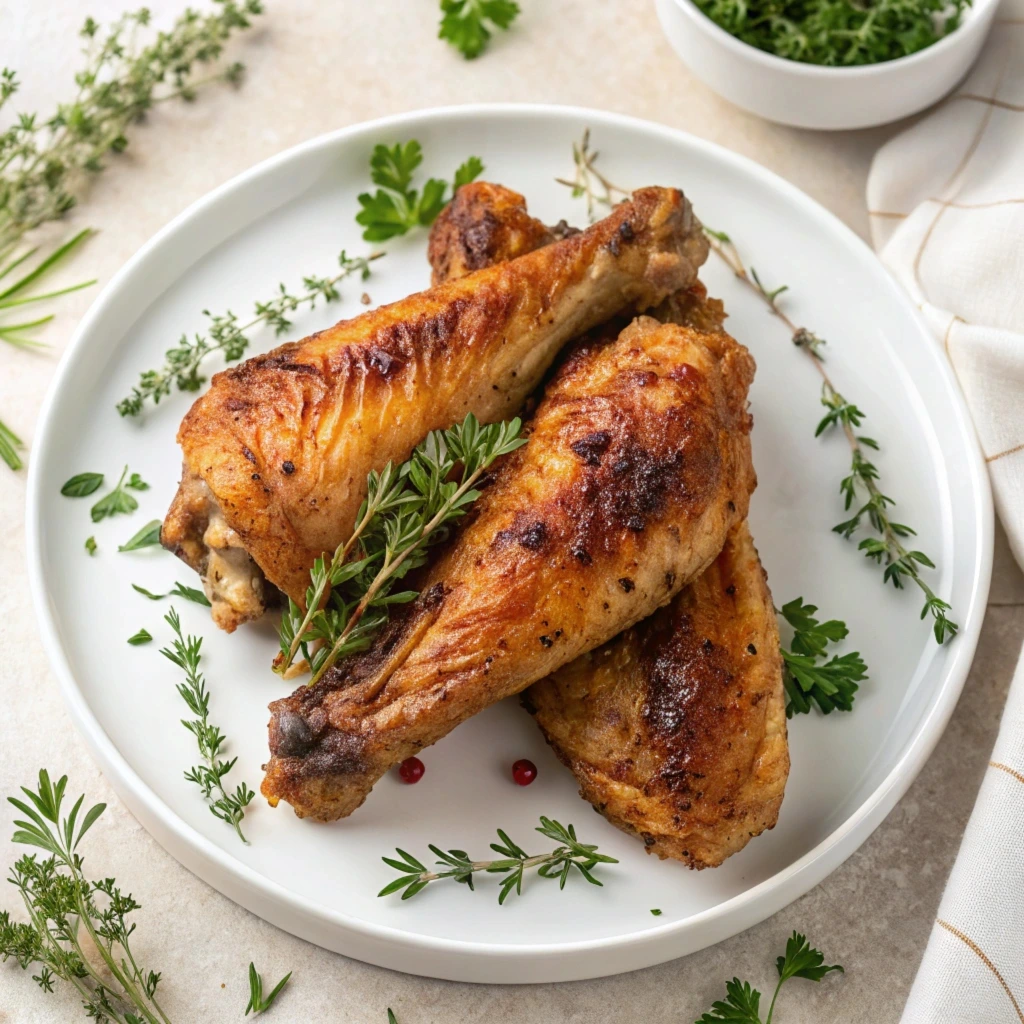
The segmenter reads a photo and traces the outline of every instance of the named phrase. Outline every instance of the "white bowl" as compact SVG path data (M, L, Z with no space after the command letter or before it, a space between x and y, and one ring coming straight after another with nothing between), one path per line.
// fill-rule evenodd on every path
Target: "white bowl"
M780 58L738 40L701 12L691 0L655 0L660 21L671 44L692 72L727 100L764 118L797 127L832 130L864 128L894 121L922 110L948 93L961 81L976 60L998 8L998 0L975 0L957 29L931 47L906 57L876 64L844 68L823 67Z

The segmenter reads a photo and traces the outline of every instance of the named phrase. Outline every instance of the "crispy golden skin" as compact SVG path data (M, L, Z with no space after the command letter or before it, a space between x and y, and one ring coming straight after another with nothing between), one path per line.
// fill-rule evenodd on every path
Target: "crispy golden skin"
M613 824L642 838L649 852L679 860L694 868L715 867L776 822L790 768L778 632L770 592L746 522L734 528L717 560L667 607L531 687L523 699L557 755L575 774L584 796Z
M506 459L474 509L476 515L427 573L420 596L365 653L328 673L320 683L271 704L270 759L261 791L273 803L288 800L299 815L332 821L356 810L381 774L495 701L518 692L634 624L669 601L715 559L730 529L745 518L754 481L750 458L747 390L755 369L749 353L725 333L707 334L641 316L613 341L583 343L573 352L550 383L533 419L528 444Z
M683 861L693 868L714 867L776 823L790 766L777 623L765 575L745 521L732 529L720 555L703 574L656 614L528 688L521 697L556 753L577 777L582 795L615 825L642 838L649 852ZM495 185L481 185L475 194L463 189L438 221L429 251L436 281L465 271L467 253L481 253L496 261L520 253L525 243L546 244L544 226L527 216L518 196ZM700 283L668 300L656 311L659 317L704 331L720 332L725 315L720 302L708 300Z
M348 536L364 494L367 471L405 459L429 430L447 426L472 412L485 423L516 413L566 341L621 312L647 309L693 280L708 251L702 231L682 193L675 189L645 188L591 228L503 264L484 269L371 312L215 375L210 390L194 404L177 433L185 457L182 484L162 527L162 543L203 574L217 624L229 630L261 613L264 601L258 570L291 598L302 602L312 561Z

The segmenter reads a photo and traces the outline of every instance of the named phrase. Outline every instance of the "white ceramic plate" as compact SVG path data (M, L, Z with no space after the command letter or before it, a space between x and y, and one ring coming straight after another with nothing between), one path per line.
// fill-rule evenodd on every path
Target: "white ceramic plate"
M160 232L111 282L80 326L46 402L31 468L28 513L31 578L43 636L72 714L115 789L155 838L190 870L262 917L313 942L371 963L441 978L493 982L569 980L626 971L674 958L720 940L765 918L819 882L866 838L905 791L941 735L965 679L980 631L992 559L992 510L987 480L968 416L940 348L927 336L907 301L860 239L797 190L751 162L695 138L650 124L587 110L519 107L469 107L408 115L342 130L281 154L215 191ZM645 856L642 846L593 814L515 700L492 708L425 752L426 778L412 788L389 775L352 819L328 826L298 821L284 805L273 811L258 797L245 819L249 847L212 816L181 772L195 760L193 739L181 726L176 669L157 653L170 632L160 617L168 609L133 592L130 582L161 592L177 580L194 583L187 569L161 550L119 555L116 545L165 511L177 484L180 459L173 435L191 397L178 393L137 421L120 419L113 405L179 335L204 329L203 309L240 311L307 273L327 273L338 250L365 251L353 220L373 143L418 138L426 151L425 172L448 177L466 155L481 155L488 177L525 193L532 212L548 221L585 219L584 208L554 178L571 172L570 144L589 125L606 174L623 185L679 184L707 224L730 232L767 281L791 284L788 309L827 338L830 371L867 413L885 484L941 569L931 577L963 628L955 642L940 650L918 618L919 595L883 588L878 570L829 529L843 515L837 488L849 457L840 439L814 441L820 382L778 323L712 257L704 273L712 294L725 297L732 330L756 355L754 452L760 483L752 505L751 524L779 604L800 594L845 621L872 670L852 715L808 716L791 723L792 773L778 826L717 870L698 873ZM541 813L567 821L622 862L601 872L605 887L531 880L522 897L499 907L493 878L469 889L440 882L408 903L375 895L394 875L379 859L398 845L425 856L428 841L484 853L498 825L531 850L547 842L531 831ZM231 777L258 786L266 753L266 704L285 689L267 667L276 646L273 622L219 635L201 606L176 601L187 629L202 633L214 720L224 728L239 762ZM114 480L125 462L151 482L135 515L91 524L88 501L62 499L59 486L75 472L98 469ZM366 287L378 304L428 285L424 231L391 243ZM347 283L343 302L295 317L295 338L359 311L362 283ZM524 755L539 764L539 779L527 789L512 785L509 764ZM131 648L125 638L145 625L159 644ZM100 545L93 559L82 548L90 533ZM275 344L268 332L253 339L256 350Z

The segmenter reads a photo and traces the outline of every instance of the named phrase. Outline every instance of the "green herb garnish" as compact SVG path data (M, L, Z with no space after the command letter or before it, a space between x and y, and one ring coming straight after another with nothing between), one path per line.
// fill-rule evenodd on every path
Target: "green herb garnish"
M413 227L431 225L445 204L448 184L445 180L430 177L423 186L422 193L411 187L414 172L422 162L422 150L418 141L412 140L405 143L397 143L391 147L381 144L375 146L370 159L371 179L379 187L376 193L364 193L357 196L361 209L355 220L364 227L363 238L368 241L381 241L404 234ZM480 159L472 155L456 170L452 185L453 193L460 186L476 179L484 169Z
M411 898L433 881L448 878L474 889L473 874L481 872L505 875L500 884L498 901L501 905L513 889L520 896L525 872L537 868L541 877L558 879L561 890L574 867L589 883L599 886L603 884L592 874L596 865L619 863L615 858L598 853L596 845L579 843L573 825L567 827L542 815L536 831L560 844L549 853L530 856L509 838L506 832L498 828L497 834L501 842L490 844L491 849L500 855L500 859L473 862L464 851L454 849L445 851L434 845L428 847L435 856L440 870L432 871L404 850L396 849L399 859L383 856L384 863L400 872L401 876L384 887L377 896L383 897L402 890L402 900Z
M83 873L84 858L77 852L80 842L106 808L100 803L82 813L84 795L79 797L68 815L62 815L67 776L52 785L47 771L42 770L36 791L23 788L26 799L7 798L24 817L16 822L12 842L40 848L47 856L25 855L14 864L9 880L20 893L29 921L14 922L7 911L0 912L0 960L13 959L24 970L39 967L33 979L45 992L53 992L56 979L66 981L77 990L88 1018L120 1024L170 1024L155 996L162 975L141 968L129 943L136 926L128 917L140 907L131 894L122 893L112 877L93 882Z
M89 555L91 556L95 555L97 548L97 544L94 537L91 536L86 539L84 546Z
M358 273L363 281L370 276L370 262L381 257L384 253L374 253L367 257L350 258L343 249L339 256L340 272L328 277L308 276L303 278L303 291L293 294L281 283L277 294L272 299L254 304L254 316L243 324L232 311L214 315L204 309L203 313L209 320L207 334L195 334L193 342L183 333L177 346L166 351L164 364L160 369L143 372L132 393L116 405L121 416L134 416L141 412L147 399L158 405L161 398L169 396L173 386L184 392L197 392L207 379L199 374L200 365L212 353L221 352L226 361L236 361L242 357L249 344L248 332L259 326L272 326L276 337L284 333L293 325L288 316L304 306L313 309L319 301L330 302L341 298L336 285L347 277Z
M90 17L81 30L86 65L75 74L75 97L47 116L22 113L0 135L0 254L9 254L28 230L62 216L84 193L92 176L104 170L108 156L123 152L129 144L128 133L155 104L176 96L186 100L194 99L201 84L218 78L235 83L241 78L242 66L234 63L222 72L200 79L195 72L219 58L226 41L236 30L248 28L252 17L262 11L260 0L215 0L217 8L206 14L187 9L170 28L146 40L151 18L148 8L124 14L104 30ZM19 89L15 72L6 68L0 71L0 105Z
M100 473L87 472L78 474L69 479L62 487L60 492L63 496L77 498L88 496L95 492L103 483L104 475Z
M150 522L144 526L125 544L118 547L118 552L129 552L152 546L159 546L162 521L158 519Z
M143 645L152 641L153 637L144 627L126 641L131 645L136 646Z
M458 426L431 432L406 462L395 468L390 462L380 473L370 472L367 481L367 497L361 505L352 534L329 558L322 556L315 561L305 599L305 609L290 600L280 626L281 653L275 663L275 671L286 673L300 650L312 672L311 685L336 661L366 648L388 617L390 605L415 600L417 591L393 592L393 585L426 561L428 547L447 537L447 527L466 512L480 494L473 486L496 459L524 445L519 418L483 427L471 413ZM457 480L448 479L458 465L462 473ZM331 597L322 608L328 589Z
M811 64L841 67L879 63L900 58L929 47L957 28L971 0L874 0L863 4L850 0L695 0L696 6L720 27L741 41L779 57Z
M781 614L794 630L789 650L781 648L784 665L783 678L788 699L786 709L787 717L810 712L812 700L825 715L834 710L851 711L859 682L867 679L867 667L859 653L853 652L825 660L827 644L840 642L848 636L847 624L837 620L820 621L814 617L818 607L803 602L799 597L783 606Z
M810 946L805 937L794 931L787 943L785 955L777 958L776 965L779 977L768 1011L763 1024L772 1024L774 1010L779 993L784 984L791 978L802 978L817 982L830 972L844 972L840 965L825 966L823 954ZM695 1024L762 1024L760 1009L761 993L747 982L741 982L737 977L726 983L727 994L725 1000L714 1002L711 1011L704 1013Z
M271 992L264 998L262 980L256 969L253 962L250 962L249 969L250 999L245 1011L245 1017L251 1012L257 1015L269 1009L279 994L290 979L292 972L288 972L277 984Z
M440 0L442 15L438 36L460 51L466 59L473 59L480 55L486 47L494 29L507 30L520 12L520 6L513 0Z
M22 468L23 463L18 453L24 446L20 438L0 420L0 457L12 471L17 471Z
M147 485L143 483L137 474L132 474L131 480L125 481L129 469L126 465L117 484L113 490L98 501L91 509L91 517L93 522L100 522L105 518L120 514L130 514L138 508L138 501L125 489L130 487L138 490L145 489Z
M138 593L153 601L162 600L169 597L177 596L206 607L212 607L210 602L203 591L185 585L177 581L169 593L160 594L154 593L137 584L132 583L132 588Z
M202 762L185 773L185 779L199 787L213 815L233 827L241 840L248 843L240 827L246 808L255 795L243 781L232 793L225 789L224 778L234 768L237 758L223 760L222 755L226 738L219 728L209 722L209 694L203 675L200 671L202 637L182 634L179 615L173 607L165 618L175 635L171 648L162 648L161 653L185 672L185 681L176 685L177 691L195 718L181 722L196 738Z

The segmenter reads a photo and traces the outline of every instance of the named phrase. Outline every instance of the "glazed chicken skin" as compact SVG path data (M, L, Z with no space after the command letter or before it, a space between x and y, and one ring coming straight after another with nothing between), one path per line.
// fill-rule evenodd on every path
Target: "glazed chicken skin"
M263 613L268 598L263 577L301 604L314 558L335 548L351 531L370 470L403 461L430 430L448 426L472 412L485 424L515 414L567 341L620 313L648 309L693 280L708 251L703 232L682 193L675 189L645 188L586 231L359 316L216 375L208 392L192 406L177 434L184 455L183 480L162 527L161 542L203 575L215 622L229 631Z
M746 394L755 369L748 352L725 334L706 334L641 316L614 340L589 340L576 347L550 382L531 422L528 444L505 459L474 508L473 517L426 574L420 597L379 636L370 650L329 671L319 682L271 705L270 760L261 790L272 804L286 799L300 816L332 821L354 812L383 773L494 702L518 692L643 619L668 602L716 558L730 529L744 520L753 483Z
M579 780L581 794L614 825L641 838L648 851L698 868L715 867L777 821L790 766L779 639L771 595L746 522L736 525L714 563L667 607L531 687L522 698L557 755Z
M766 577L745 521L732 529L720 554L703 574L654 615L526 689L521 698L559 758L576 775L582 795L614 825L644 840L646 851L700 868L717 866L777 821L790 766L777 621ZM498 186L483 184L462 190L436 224L428 251L436 281L464 272L469 260L502 259L533 241L541 246L551 239L543 225L526 214L522 197ZM700 282L669 299L655 312L661 318L713 334L722 330L722 303L708 299Z

